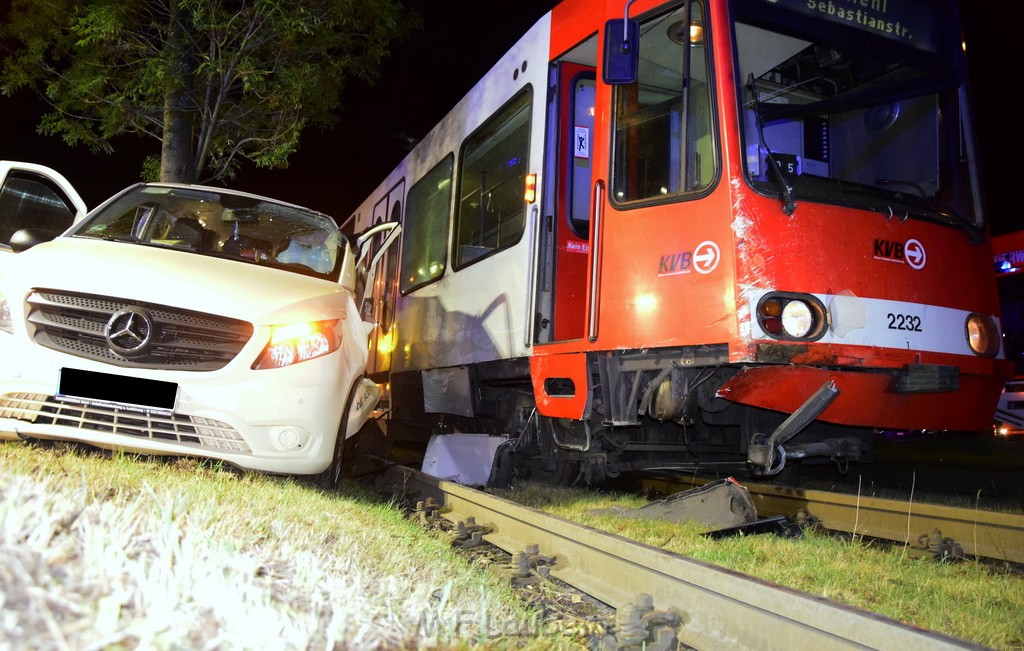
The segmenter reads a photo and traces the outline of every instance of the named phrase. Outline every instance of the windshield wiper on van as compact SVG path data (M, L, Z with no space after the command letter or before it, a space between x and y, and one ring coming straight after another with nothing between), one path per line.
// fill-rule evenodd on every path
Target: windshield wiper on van
M753 73L748 73L748 85L751 92L760 142L766 153L766 157L770 164L782 196L783 202L783 212L787 215L791 215L795 212L796 204L792 195L794 189L784 175L780 166L765 139L760 105L755 80Z
M110 242L116 242L137 244L142 242L140 239L133 235L114 235L102 233L74 233L70 235L73 237L79 237L91 239L97 239Z

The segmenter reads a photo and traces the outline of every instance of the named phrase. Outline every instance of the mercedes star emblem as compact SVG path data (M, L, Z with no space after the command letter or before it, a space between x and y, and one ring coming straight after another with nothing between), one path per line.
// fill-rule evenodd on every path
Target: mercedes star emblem
M118 355L128 357L141 355L148 351L155 333L152 318L145 308L130 306L115 313L106 324L105 333L106 340L111 350Z

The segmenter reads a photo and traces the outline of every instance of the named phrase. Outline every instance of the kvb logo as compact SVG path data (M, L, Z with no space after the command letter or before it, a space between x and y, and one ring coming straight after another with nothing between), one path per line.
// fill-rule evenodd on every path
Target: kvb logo
M658 276L661 277L690 273L692 266L692 252L686 251L661 256L659 264Z
M686 251L668 254L660 257L658 276L663 277L690 273L694 271L700 274L707 274L711 272L717 267L721 257L720 249L715 242L709 240L699 243L693 251Z
M904 243L875 238L873 254L874 259L909 265L912 269L920 269L924 267L927 260L927 256L924 245L916 239L909 239Z

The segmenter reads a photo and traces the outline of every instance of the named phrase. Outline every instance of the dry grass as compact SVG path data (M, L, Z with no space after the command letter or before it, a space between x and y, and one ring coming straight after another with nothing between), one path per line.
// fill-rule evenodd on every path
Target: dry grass
M574 643L521 605L514 593L452 551L446 542L404 519L400 510L351 485L338 494L326 494L297 481L222 471L189 461L167 463L17 444L0 445L0 649L260 649L570 647Z
M634 495L604 494L525 483L502 495L508 499L619 535L823 597L877 612L918 626L994 648L1024 649L1024 576L994 570L976 562L941 563L915 558L858 540L853 542L814 531L799 539L787 539L771 535L745 536L714 540L701 536L705 529L695 524L646 521L594 514L595 509L636 508L647 503Z

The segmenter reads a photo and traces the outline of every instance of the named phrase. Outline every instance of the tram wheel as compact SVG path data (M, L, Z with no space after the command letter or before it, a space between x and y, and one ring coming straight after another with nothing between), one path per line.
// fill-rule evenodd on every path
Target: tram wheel
M543 483L562 486L570 486L575 484L579 481L581 467L579 461L555 461L553 465L550 469L544 469L532 467L529 470L531 479Z

